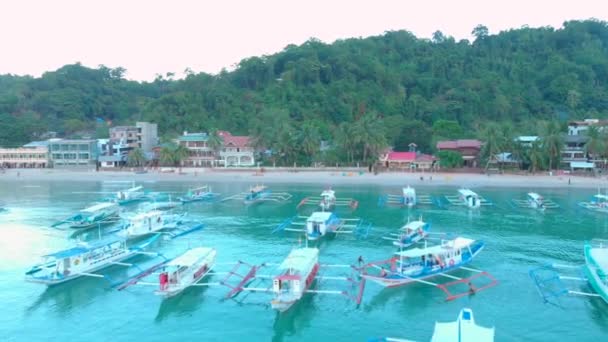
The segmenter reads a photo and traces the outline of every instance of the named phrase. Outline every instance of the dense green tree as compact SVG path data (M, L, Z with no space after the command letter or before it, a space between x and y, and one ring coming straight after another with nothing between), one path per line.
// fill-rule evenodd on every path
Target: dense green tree
M456 168L461 167L465 163L461 154L455 151L444 150L438 152L437 155L440 160L441 166L445 168Z
M542 144L545 154L548 158L549 162L548 165L550 171L559 165L561 154L563 147L563 139L561 131L559 124L553 121L549 121L546 125L543 133L542 140Z
M145 165L146 160L145 157L143 150L140 149L140 148L136 148L132 150L128 153L127 160L127 164L130 166L135 167L139 167Z

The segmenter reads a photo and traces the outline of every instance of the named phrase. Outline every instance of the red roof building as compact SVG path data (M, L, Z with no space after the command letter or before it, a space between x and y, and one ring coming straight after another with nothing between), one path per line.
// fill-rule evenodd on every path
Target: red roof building
M473 139L460 139L462 140L439 141L436 146L438 151L452 151L457 152L461 154L464 161L465 166L472 167L477 167L482 143L481 141Z
M381 154L378 162L384 167L391 170L406 170L422 169L427 170L432 168L436 159L434 156L415 152L397 152L389 150Z
M251 143L251 138L248 136L235 136L226 131L218 131L217 134L223 139L223 145L220 153L220 157L225 167L232 166L244 166L248 167L255 166L254 149Z

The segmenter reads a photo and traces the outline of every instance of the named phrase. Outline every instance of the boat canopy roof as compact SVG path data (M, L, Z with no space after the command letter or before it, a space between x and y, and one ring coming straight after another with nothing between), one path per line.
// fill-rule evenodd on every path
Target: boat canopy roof
M314 212L307 220L307 222L319 222L326 223L333 215L333 213L329 212Z
M115 237L112 237L90 242L81 243L77 246L64 250L49 254L43 257L50 257L58 259L62 259L74 256L83 254L88 252L117 242L124 241L124 240Z
M183 254L175 258L167 263L166 266L178 266L176 267L185 266L191 266L208 255L214 251L214 248L204 247L198 247L190 249Z
M268 189L268 187L263 185L257 185L250 188L250 191L255 192L261 192Z
M466 197L471 196L477 197L478 195L474 192L469 189L466 189L462 188L464 189L459 189L458 192L462 195Z
M317 262L318 258L319 250L316 248L299 248L291 251L287 258L279 265L279 270L287 270L291 269L297 271L304 271L309 269Z
M529 194L528 192L528 195L531 199L536 200L543 199L543 197L539 194L534 192L530 192Z
M195 188L189 189L190 192L203 191L207 191L209 190L209 186L208 185L204 185L204 186L197 187Z
M420 257L424 255L433 254L440 254L448 250L454 250L463 248L469 246L475 242L475 240L461 237L457 237L456 239L447 241L442 243L443 244L424 248L415 248L404 251L397 252L395 255L408 258L413 258Z
M105 209L112 208L112 207L116 208L119 206L115 203L111 202L107 202L105 203L99 203L81 210L81 212L90 213L94 213Z
M403 194L404 196L411 195L415 195L416 192L415 189L409 186L402 188Z
M152 210L146 212L137 214L131 218L131 221L138 221L143 220L146 218L162 216L162 212L158 210Z
M320 196L324 197L328 196L326 197L334 197L335 195L335 191L330 189L327 189L323 191Z
M608 195L601 194L597 193L599 194L594 194L596 195L592 196L599 199L608 200Z
M494 328L487 328L476 325L474 319L473 312L469 309L466 308L461 310L457 321L453 322L443 323L436 322L434 331L431 342L448 341L465 341L488 342L494 341Z
M143 190L143 186L137 186L124 190L120 191L122 192L136 192L142 190Z
M403 226L402 229L407 229L416 230L422 228L423 228L426 226L426 222L424 222L419 220L417 221L412 221Z

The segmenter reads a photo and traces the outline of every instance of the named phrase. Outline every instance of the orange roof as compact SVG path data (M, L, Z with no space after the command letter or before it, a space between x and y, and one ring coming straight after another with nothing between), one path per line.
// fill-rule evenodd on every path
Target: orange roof
M245 147L249 146L250 141L250 137L248 136L233 136L230 132L224 131L218 131L217 134L223 139L224 143L224 145L227 145L237 147Z

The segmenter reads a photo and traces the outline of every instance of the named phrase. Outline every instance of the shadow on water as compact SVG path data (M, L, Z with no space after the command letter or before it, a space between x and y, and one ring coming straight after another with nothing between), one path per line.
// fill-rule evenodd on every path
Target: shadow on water
M108 284L99 279L87 278L81 278L63 284L47 287L41 295L29 306L25 310L26 315L32 314L37 310L44 307L52 307L56 312L63 313L68 313L75 308L85 306L91 303L98 297L112 290L106 285Z
M204 301L204 293L208 290L209 286L195 286L187 289L182 293L174 297L162 300L157 314L154 320L156 324L161 322L173 315L177 317L189 315L197 311ZM206 278L202 281L206 282L210 280L210 278Z
M588 303L589 303L590 311L591 318L604 333L608 333L608 303L599 298L589 298Z
M277 312L273 326L273 333L272 342L280 342L284 341L286 337L294 335L309 327L313 314L317 309L313 302L313 295L308 294L302 297L302 299L286 312L281 313Z

